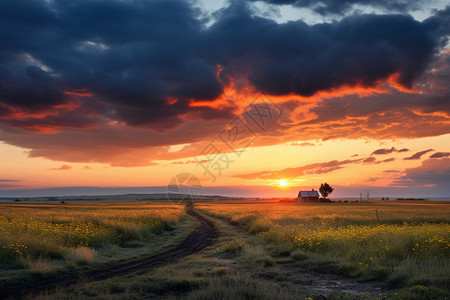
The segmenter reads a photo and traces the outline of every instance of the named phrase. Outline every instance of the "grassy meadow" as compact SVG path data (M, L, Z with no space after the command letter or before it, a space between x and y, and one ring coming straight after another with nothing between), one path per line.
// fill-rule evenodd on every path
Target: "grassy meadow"
M226 220L233 224L238 224L255 237L251 245L238 241L231 241L224 249L241 251L243 256L255 257L267 265L273 264L276 257L288 256L304 269L322 269L355 278L361 281L379 280L388 282L394 286L412 290L413 294L440 295L447 295L450 284L450 206L446 203L434 203L426 201L402 202L386 202L358 203L353 202L324 204L318 203L280 203L274 202L262 203L242 202L202 203L197 208L212 216Z
M186 214L182 207L165 204L140 202L49 202L45 203L29 202L27 203L0 203L0 267L6 270L22 270L33 273L47 273L59 268L71 269L77 266L117 259L122 259L140 254L138 249L142 248L148 251L163 243L157 239L162 235L172 233Z
M419 201L379 201L368 203L343 202L327 203L280 203L275 201L221 200L217 201L200 201L195 204L195 209L206 216L214 225L218 234L214 244L199 252L179 260L142 273L126 275L95 282L88 282L47 292L31 299L273 299L443 299L450 297L450 221L450 205L443 202ZM118 261L127 261L174 247L199 225L181 206L172 205L162 201L125 201L71 202L64 203L54 202L12 202L0 204L0 285L21 282L26 283L43 277L50 278L62 272L84 271L103 267Z

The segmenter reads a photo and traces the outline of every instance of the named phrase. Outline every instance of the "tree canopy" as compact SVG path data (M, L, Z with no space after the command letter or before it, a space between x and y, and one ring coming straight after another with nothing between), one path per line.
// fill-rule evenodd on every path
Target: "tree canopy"
M325 182L326 183L322 183L319 189L319 191L323 198L325 198L330 194L333 192L334 188L327 183Z

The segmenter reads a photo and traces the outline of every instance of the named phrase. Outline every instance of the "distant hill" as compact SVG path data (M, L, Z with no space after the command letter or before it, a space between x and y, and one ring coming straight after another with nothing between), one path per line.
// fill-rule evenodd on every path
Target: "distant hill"
M103 195L61 196L39 197L0 197L0 201L16 201L14 200L23 201L130 201L134 200L141 201L169 200L167 193L155 193L151 194L133 194L111 195ZM196 196L195 200L217 200L236 199L236 197L228 197L217 195L203 195L199 196ZM180 194L170 193L170 200L177 200L190 199L190 195L186 194Z

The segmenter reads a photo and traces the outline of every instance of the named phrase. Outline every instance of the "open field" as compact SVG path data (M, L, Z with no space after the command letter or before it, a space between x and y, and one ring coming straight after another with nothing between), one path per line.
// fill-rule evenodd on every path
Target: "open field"
M143 240L154 234L160 234L164 231L172 229L184 214L184 210L178 207L163 205L141 205L134 203L116 203L112 204L106 203L100 203L92 204L88 203L52 204L30 204L6 204L0 205L0 261L4 263L10 263L27 256L34 257L62 258L74 249L81 248L90 248L94 249L109 245L126 246L129 241Z
M18 280L32 276L62 272L70 272L76 269L127 259L156 251L165 245L169 245L185 232L191 230L193 225L185 222L185 210L181 207L169 205L165 203L129 202L68 202L64 203L54 202L43 203L39 202L17 203L0 203L0 267L4 271L0 273L0 280L11 281Z
M176 249L198 225L195 219L186 214L184 207L161 202L125 201L121 202L5 203L0 205L1 256L0 287L18 283L49 282L58 275L73 272L92 274L91 281L81 282L74 286L58 288L40 295L38 299L127 299L131 298L194 299L273 299L281 296L285 299L343 299L442 299L449 296L449 275L450 207L447 203L422 201L404 202L340 203L280 203L273 201L198 201L194 210L205 214L216 228L217 233L212 245L201 251L193 250L189 256L153 269L135 274L115 272L115 265L133 266L133 262L158 253L163 249ZM184 249L191 249L194 245L184 241Z
M209 214L242 226L257 238L257 243L274 255L288 255L305 267L315 268L315 262L326 259L337 263L336 272L362 280L380 280L387 281L397 286L431 290L444 294L450 285L450 205L444 202L438 203L416 201L414 202L391 202L314 204L288 203L225 202L198 205L197 208Z

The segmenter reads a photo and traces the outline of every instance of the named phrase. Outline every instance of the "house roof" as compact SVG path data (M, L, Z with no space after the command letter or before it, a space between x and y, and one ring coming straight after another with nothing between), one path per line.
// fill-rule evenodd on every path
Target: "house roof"
M319 193L316 191L300 191L300 196L303 197L319 197Z

